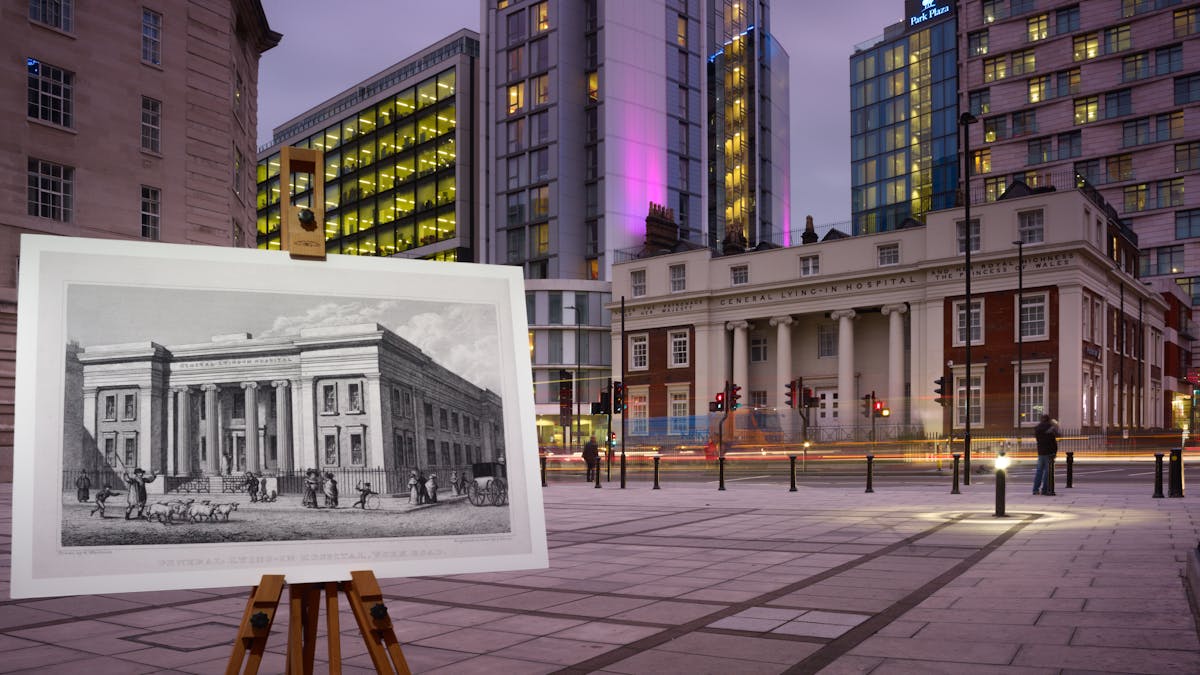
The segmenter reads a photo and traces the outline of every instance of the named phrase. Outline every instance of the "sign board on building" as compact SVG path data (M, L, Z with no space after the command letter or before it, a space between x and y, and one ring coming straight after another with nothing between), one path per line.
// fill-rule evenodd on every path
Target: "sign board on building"
M516 268L336 255L323 262L294 260L285 252L27 235L22 238L14 453L12 597L23 597L255 585L264 573L284 574L291 583L345 580L353 570L370 569L380 577L450 574L546 567L547 553L537 457L523 280ZM419 500L421 485L438 500Z
M942 18L949 15L954 6L954 0L906 0L905 4L906 12L906 21L908 29L913 30L921 27L926 23L934 19Z

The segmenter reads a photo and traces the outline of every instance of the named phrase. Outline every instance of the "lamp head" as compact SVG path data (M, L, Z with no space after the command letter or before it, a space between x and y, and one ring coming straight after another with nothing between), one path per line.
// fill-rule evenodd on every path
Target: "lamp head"
M959 124L964 126L975 123L979 120L975 115L968 111L962 113L959 117Z
M995 459L995 466L996 470L1006 470L1010 466L1011 462L1004 451L1001 451Z

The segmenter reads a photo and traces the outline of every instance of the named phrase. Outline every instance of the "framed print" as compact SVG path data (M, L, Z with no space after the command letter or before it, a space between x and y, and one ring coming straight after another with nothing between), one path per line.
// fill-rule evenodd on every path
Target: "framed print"
M537 458L523 281L516 267L333 255L325 262L294 261L284 252L24 235L22 241L18 312L17 390L14 453L12 597L252 585L265 573L283 574L293 583L349 579L350 571L369 568L380 578L546 567L547 551Z

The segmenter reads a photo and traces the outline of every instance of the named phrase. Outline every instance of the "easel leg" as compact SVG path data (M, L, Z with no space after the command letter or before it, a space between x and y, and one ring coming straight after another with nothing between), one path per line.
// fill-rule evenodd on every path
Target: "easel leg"
M372 571L353 571L351 582L343 582L342 586L365 642L377 672L386 675L411 675L383 601L382 592Z
M330 675L340 675L341 671L340 650L340 637L338 595L338 582L327 582L324 584L326 603L329 670Z
M312 675L314 670L316 639L320 606L321 583L304 583L289 586L290 601L287 675Z
M255 675L258 670L282 592L284 577L280 575L263 575L259 585L253 588L244 611L239 631L226 671L226 675L235 675L240 672L248 647L250 655L246 663L245 675Z

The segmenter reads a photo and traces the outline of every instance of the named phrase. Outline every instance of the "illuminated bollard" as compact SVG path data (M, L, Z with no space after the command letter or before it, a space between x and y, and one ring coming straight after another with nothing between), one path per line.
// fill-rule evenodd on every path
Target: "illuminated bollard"
M1170 452L1169 461L1169 469L1168 498L1184 498L1184 480L1183 473L1182 448L1172 448Z
M797 456L793 454L789 455L790 465L790 492L797 492L796 473Z
M725 491L725 457L721 456L718 460L719 470L719 484L718 491Z
M1010 461L1004 451L1001 451L995 461L996 492L995 499L995 517L1006 517L1006 471Z
M867 466L866 481L866 493L873 493L873 469L874 455L868 454L866 457Z
M1164 454L1160 452L1155 454L1155 486L1153 498L1164 498L1163 485L1163 460Z
M955 495L960 494L959 484L960 478L960 461L961 455L957 453L952 454L953 460L953 481L951 494Z
M657 454L653 456L654 468L654 481L652 489L656 490L660 489L659 479L660 469L660 462L661 456Z
M540 463L541 483L541 487L547 487L547 457L545 454L541 454L539 458Z
M1073 474L1074 454L1073 450L1066 452L1066 488L1073 488Z

